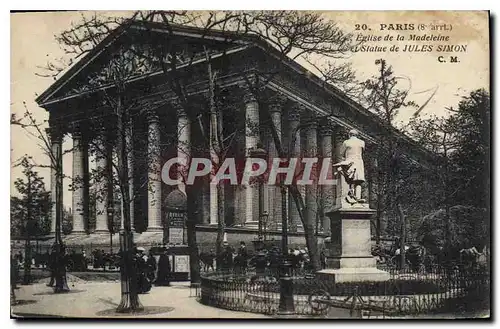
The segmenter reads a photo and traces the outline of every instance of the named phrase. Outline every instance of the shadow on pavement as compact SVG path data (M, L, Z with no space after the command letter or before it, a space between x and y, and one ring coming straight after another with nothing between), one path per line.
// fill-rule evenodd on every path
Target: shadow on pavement
M17 320L33 319L48 318L66 318L66 317L55 315L40 314L32 313L26 313L19 312L15 313L11 313L11 318Z
M53 295L70 294L75 293L79 293L87 291L85 290L70 290L66 292L62 292L56 293L52 291L43 292L31 294L34 296L38 296Z
M20 306L29 304L33 304L37 302L37 300L17 300L13 303L11 303L11 306Z
M128 313L118 313L116 312L116 308L100 311L96 313L96 316L105 317L132 317L137 316L159 314L164 313L168 313L174 310L174 308L172 307L149 306L144 306L144 310L138 312Z

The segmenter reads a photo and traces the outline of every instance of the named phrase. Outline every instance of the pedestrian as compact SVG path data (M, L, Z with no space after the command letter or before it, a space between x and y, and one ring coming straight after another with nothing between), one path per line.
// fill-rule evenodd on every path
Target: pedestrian
M151 288L151 283L147 274L148 270L147 262L147 257L145 254L145 249L141 247L137 247L136 250L135 260L135 264L137 279L138 288L140 293L144 293L148 292Z
M320 253L320 260L322 269L326 269L326 256L325 249L322 249Z
M148 270L148 278L151 283L153 283L155 280L156 273L157 269L157 265L155 257L154 257L152 249L150 249L149 252L146 262Z
M12 253L10 258L11 264L11 288L13 289L17 289L17 284L19 277L19 266L17 260L15 256L13 258Z
M168 253L168 249L164 247L163 250L162 254L160 256L158 263L158 271L157 275L156 284L158 286L170 286L171 274L171 266L169 257Z
M232 267L233 269L233 254L231 246L229 245L227 241L226 240L223 244L224 249L223 252L222 260L223 268L224 271L229 272Z
M22 264L23 262L23 256L21 252L20 251L18 252L16 257L19 263Z
M246 248L246 245L244 241L240 241L240 248L238 249L237 258L235 258L235 266L237 266L238 270L240 273L244 273L246 270L248 262L248 252Z
M50 272L50 280L48 284L46 285L49 287L53 287L55 283L55 279L56 265L57 262L56 257L56 251L55 253L56 244L52 245L51 251L49 255L48 262L48 268Z
M15 304L16 304L15 288L16 289L17 289L18 271L18 266L17 262L16 257L11 254L10 257L10 262L11 270L10 274L11 278L10 283L10 296L11 306Z

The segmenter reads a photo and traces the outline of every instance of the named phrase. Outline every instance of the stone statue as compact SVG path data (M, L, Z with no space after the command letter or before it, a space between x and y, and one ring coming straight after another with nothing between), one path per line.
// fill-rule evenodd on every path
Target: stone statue
M336 174L341 174L349 186L349 189L345 195L345 200L351 204L360 203L365 203L366 201L361 198L361 185L365 180L364 164L362 156L365 146L365 142L357 137L358 133L355 129L349 131L350 138L344 141L341 148L341 153L340 153L344 160L333 165L333 168L337 170Z

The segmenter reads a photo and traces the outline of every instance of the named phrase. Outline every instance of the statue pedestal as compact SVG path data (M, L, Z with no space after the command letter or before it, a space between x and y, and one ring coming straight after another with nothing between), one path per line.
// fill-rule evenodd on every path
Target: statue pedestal
M389 273L376 268L376 260L371 254L371 228L370 220L376 212L366 204L355 204L353 205L341 203L341 207L325 214L330 217L332 237L331 242L326 244L327 250L327 269L318 272L319 275L335 276L335 282L385 281L390 279Z

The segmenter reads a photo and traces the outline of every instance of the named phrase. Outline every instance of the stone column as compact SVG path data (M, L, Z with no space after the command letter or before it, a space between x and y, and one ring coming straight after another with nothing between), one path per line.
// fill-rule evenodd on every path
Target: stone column
M244 95L245 111L245 144L246 156L249 157L249 149L256 148L259 140L259 106L254 94L250 90L246 90ZM258 184L254 184L252 185L245 186L245 225L257 225L259 220L259 206L258 199L259 191Z
M301 106L298 104L293 104L288 111L288 123L287 140L288 148L291 148L289 152L290 157L300 158L301 154L301 145L299 125L300 125L300 118ZM295 231L302 226L298 209L292 195L289 193L288 205L289 221L290 227L290 231ZM298 186L299 191L301 191L303 187ZM297 168L299 168L299 163L297 163ZM292 140L294 140L294 144L292 145Z
M282 216L281 191L278 180L274 186L268 186L269 190L269 222L273 224L276 227L281 227ZM283 143L282 134L282 107L286 99L280 95L276 95L271 101L269 105L269 110L272 122L275 128L280 142ZM268 163L272 164L274 159L279 157L272 133L270 131L269 152L269 159Z
M318 182L317 167L317 163L313 165L310 176L310 180L312 180L312 184L305 185L305 210L304 214L306 222L314 225L315 231L318 226L317 217L318 207L317 180ZM305 145L306 149L303 155L308 158L318 158L317 135L317 121L312 115L308 115L308 120L305 132Z
M330 185L321 185L320 219L322 224L323 232L329 236L331 235L330 226L330 218L326 214L327 211L331 211L335 203L334 186ZM332 134L333 134L331 123L327 121L320 123L320 128L319 132L320 138L320 143L321 153L322 159L330 158L330 165L328 171L327 179L332 179L332 169L331 165L334 163L333 154Z
M72 153L73 157L72 170L72 189L73 191L72 196L73 218L73 227L72 234L85 234L85 217L84 186L85 166L84 162L89 160L84 156L82 141L82 134L76 126L73 132L73 149Z
M61 218L62 218L62 210L63 206L56 198L56 193L57 185L59 185L59 190L62 195L62 176L58 177L56 168L58 167L62 170L62 135L60 131L55 127L50 127L47 131L51 144L51 173L51 204L52 202L51 214L52 218L51 223L51 228L50 233L55 235L56 229L56 219L57 207L59 206Z
M109 233L108 222L108 213L107 209L109 204L109 186L111 183L109 168L109 161L113 161L109 157L108 147L110 147L109 142L107 139L106 132L101 131L99 136L97 136L96 142L97 146L96 157L96 166L97 178L96 182L98 197L96 201L96 226L95 233Z
M147 111L148 127L148 226L147 231L162 231L161 208L161 174L160 141L160 123L158 114L154 111Z

